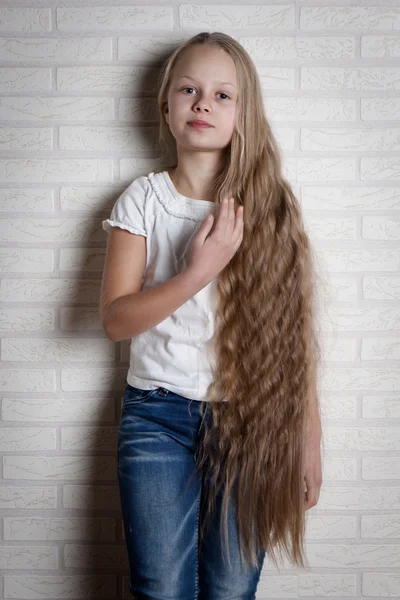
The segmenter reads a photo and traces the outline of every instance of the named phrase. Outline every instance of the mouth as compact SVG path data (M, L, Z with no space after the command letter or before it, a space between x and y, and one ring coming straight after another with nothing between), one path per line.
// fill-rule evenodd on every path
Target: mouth
M190 121L189 123L188 121L188 125L193 127L196 128L212 128L213 126L205 122Z

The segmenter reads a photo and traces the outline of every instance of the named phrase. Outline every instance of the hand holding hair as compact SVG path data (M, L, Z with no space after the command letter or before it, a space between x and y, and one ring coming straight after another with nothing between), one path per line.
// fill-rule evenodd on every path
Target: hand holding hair
M208 235L214 222L214 216L210 214L203 222L193 239L189 261L187 270L195 271L198 276L200 274L211 281L229 262L241 244L243 237L243 206L239 206L235 214L233 197L225 198L221 204L215 227L211 234Z

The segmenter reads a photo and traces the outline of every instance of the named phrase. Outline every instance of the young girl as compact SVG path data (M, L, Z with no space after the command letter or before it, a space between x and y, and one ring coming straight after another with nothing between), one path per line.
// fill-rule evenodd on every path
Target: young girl
M200 33L178 47L162 66L159 91L160 143L177 151L172 165L136 178L118 199L103 227L109 234L102 286L100 313L104 330L111 340L131 339L130 358L118 435L118 472L122 511L130 569L130 590L136 599L171 600L254 598L266 552L277 566L277 554L285 553L294 564L304 568L305 511L317 503L322 482L320 453L321 431L316 376L320 348L317 342L314 305L315 277L311 250L296 197L282 174L279 150L264 112L261 90L255 66L245 49L227 34Z

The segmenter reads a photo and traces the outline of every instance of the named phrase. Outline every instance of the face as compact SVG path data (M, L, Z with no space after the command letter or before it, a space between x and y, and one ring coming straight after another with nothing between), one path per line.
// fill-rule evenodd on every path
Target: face
M180 146L192 150L212 150L221 149L229 145L234 131L237 112L238 92L238 87L235 64L233 60L225 51L218 47L194 46L185 52L175 65L164 111L165 117L171 132ZM194 128L187 122L194 119L206 120L213 128Z

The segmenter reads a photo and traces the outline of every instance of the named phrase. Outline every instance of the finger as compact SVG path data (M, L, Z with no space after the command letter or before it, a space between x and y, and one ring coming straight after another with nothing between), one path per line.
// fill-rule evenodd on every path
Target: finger
M197 235L196 240L202 245L204 244L205 240L209 234L213 224L214 220L213 214L209 214L203 221L200 226L197 232Z
M308 510L312 507L309 494L306 492L305 491L304 498L304 510Z
M236 212L236 223L237 225L239 230L242 229L244 220L244 209L243 205L239 205Z
M306 497L306 502L307 508L310 508L315 506L318 502L319 496L319 492L316 487L312 487L311 489L308 489L305 495Z
M244 209L242 205L240 205L237 209L236 214L236 218L234 230L233 235L238 237L238 238L242 236L243 232L244 219L243 218Z
M218 231L225 233L227 225L228 211L229 202L228 201L228 197L224 197L220 205L220 209L218 218L218 222L215 228Z
M234 201L233 197L229 197L228 202L227 222L226 223L226 233L231 236L232 236L234 230L235 224L235 218Z

